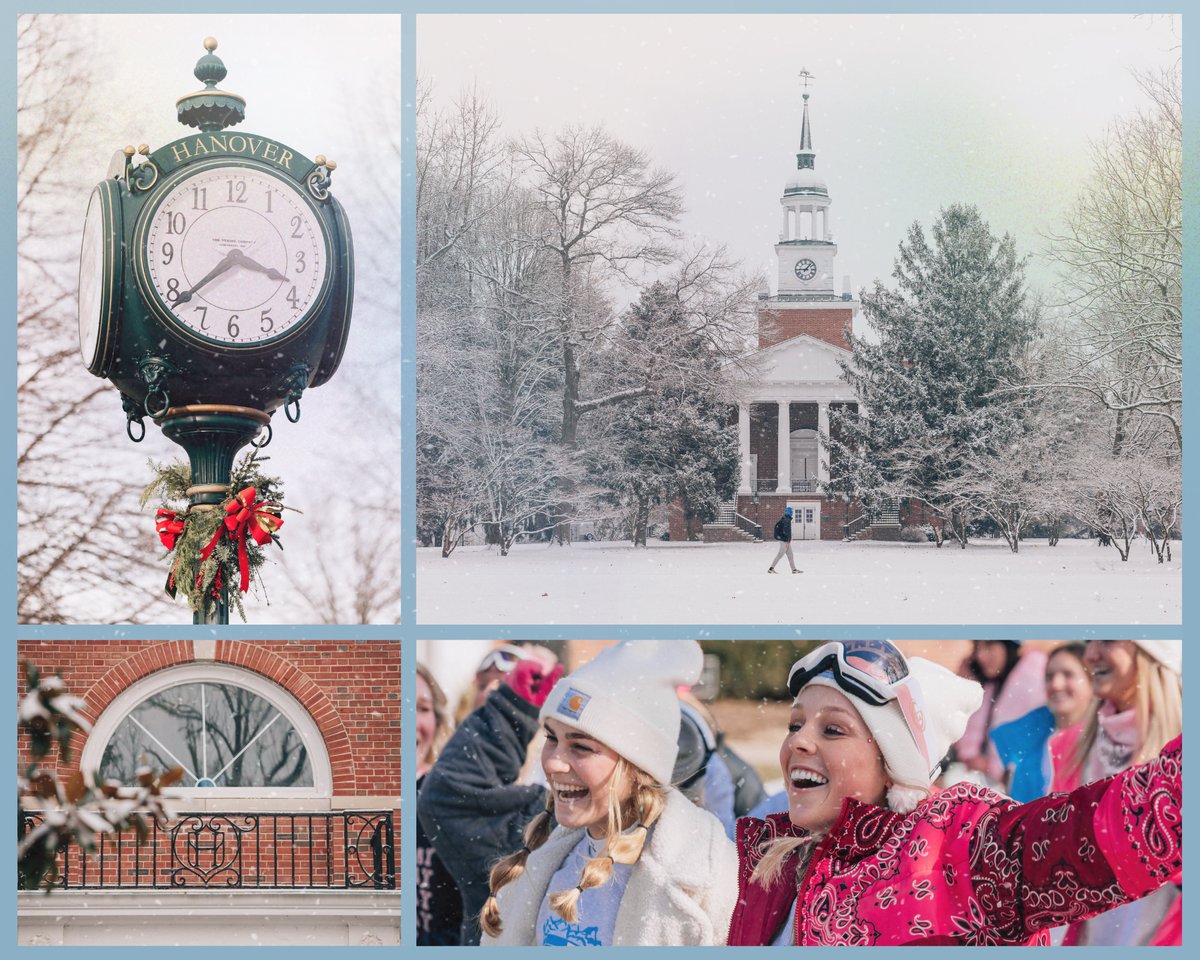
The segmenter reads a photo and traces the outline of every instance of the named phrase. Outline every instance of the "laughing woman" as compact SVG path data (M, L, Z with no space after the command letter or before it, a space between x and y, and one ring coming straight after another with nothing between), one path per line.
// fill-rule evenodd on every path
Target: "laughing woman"
M1182 640L1090 640L1083 655L1099 705L1073 739L1063 736L1061 743L1050 744L1066 754L1053 789L1063 789L1073 781L1089 782L1107 777L1150 759L1182 731ZM1071 945L1142 946L1150 944L1177 945L1182 932L1180 927L1182 876L1148 897L1072 927L1064 943Z
M1023 805L983 787L965 782L935 794L933 787L942 759L982 700L979 685L922 659L908 660L886 640L825 643L793 666L788 683L794 702L780 759L788 790L789 811L763 820L743 819L738 826L740 896L731 925L729 945L1047 944L1049 927L1093 916L1149 894L1182 868L1182 738L1176 738L1153 760L1108 779Z
M479 916L483 945L719 945L724 941L737 890L735 849L718 820L670 786L677 755L681 716L676 687L697 682L704 658L695 642L633 641L611 647L550 689L532 664L520 664L484 705L464 723L430 773L417 811L460 883L468 915L476 893L476 870L491 863L490 892ZM546 736L540 759L547 788L516 783L535 722Z

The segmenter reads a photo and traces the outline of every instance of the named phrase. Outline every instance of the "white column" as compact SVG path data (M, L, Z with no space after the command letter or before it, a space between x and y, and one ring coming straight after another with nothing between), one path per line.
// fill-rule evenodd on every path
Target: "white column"
M790 401L780 400L778 404L777 458L778 462L777 474L778 478L777 491L781 493L791 493L790 464Z
M741 469L741 477L738 495L752 495L750 474L751 466L750 431L750 408L748 403L740 403L738 409L738 435Z
M829 450L819 439L817 478L820 484L827 484L829 480L829 471L828 466ZM829 431L829 404L821 401L818 405L818 432L821 437L827 436Z
M789 208L786 206L782 206L782 218L780 236L782 240L786 241L793 238L789 235Z

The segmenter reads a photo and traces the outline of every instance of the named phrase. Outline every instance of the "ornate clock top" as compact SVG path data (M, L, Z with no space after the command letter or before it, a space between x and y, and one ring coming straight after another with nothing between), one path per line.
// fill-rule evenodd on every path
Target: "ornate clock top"
M240 123L245 117L246 101L239 95L217 89L216 85L226 77L227 69L222 61L214 52L218 45L216 39L210 36L204 39L205 54L199 58L194 69L194 76L206 86L204 90L181 97L177 102L177 117L184 125L198 128L204 132L215 132Z

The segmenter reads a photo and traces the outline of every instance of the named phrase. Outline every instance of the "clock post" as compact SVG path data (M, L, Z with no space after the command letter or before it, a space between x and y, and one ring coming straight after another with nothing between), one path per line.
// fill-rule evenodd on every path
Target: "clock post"
M106 179L94 189L85 225L80 272L79 314L81 353L91 373L111 380L121 393L128 437L140 441L148 417L187 452L191 473L185 522L207 512L236 514L230 480L237 452L261 436L269 443L273 415L281 406L289 422L298 422L302 393L329 380L340 363L349 329L353 294L353 256L347 217L329 189L336 164L320 154L311 159L267 136L229 131L245 119L245 99L217 87L227 74L211 37L193 72L204 88L177 100L177 119L194 132L152 151L146 144L117 153ZM219 578L193 606L194 623L228 623L230 578ZM238 588L246 589L243 529L242 577Z

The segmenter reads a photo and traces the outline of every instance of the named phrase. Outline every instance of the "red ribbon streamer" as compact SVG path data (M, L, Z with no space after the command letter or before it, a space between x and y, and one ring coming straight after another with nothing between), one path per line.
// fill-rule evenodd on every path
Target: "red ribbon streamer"
M163 508L159 508L156 513L155 528L163 545L168 551L174 549L176 539L184 530L185 525L184 521L178 514L171 510Z
M223 533L227 533L237 544L240 576L240 592L247 592L249 585L249 568L246 538L247 532L260 547L271 541L273 532L283 525L283 520L279 515L280 505L268 501L258 502L256 489L252 486L244 489L225 504L226 516L222 525L218 527L211 541L201 552L201 560L206 561L215 548Z

